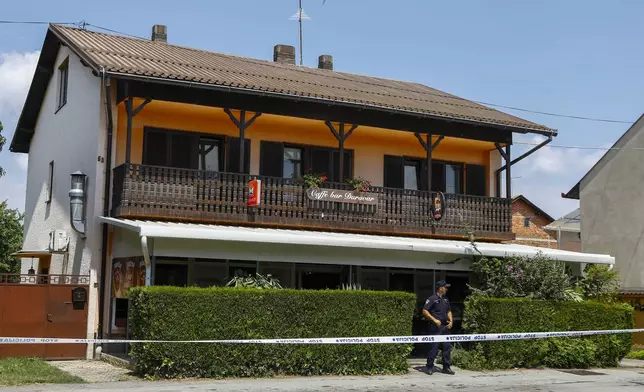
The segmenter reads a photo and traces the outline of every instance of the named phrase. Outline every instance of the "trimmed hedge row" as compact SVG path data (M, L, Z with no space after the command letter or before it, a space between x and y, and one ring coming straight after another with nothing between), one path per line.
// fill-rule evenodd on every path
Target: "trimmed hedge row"
M267 290L236 288L185 288L156 286L136 288L130 291L131 307L130 320L133 339L161 340L300 338L411 335L412 317L416 299L413 293L327 290L323 291L295 290ZM140 374L160 378L206 377L211 378L240 377L260 377L282 375L370 374L403 373L409 369L406 360L412 348L407 345L305 345L215 344L153 344L132 344L132 355Z
M465 303L464 325L469 333L499 333L631 329L634 324L632 307L622 303L609 304L590 302L542 301L523 299L498 299L470 297ZM620 334L570 338L537 339L514 341L503 341L476 343L470 351L457 350L454 361L457 366L472 369L505 369L515 367L525 367L580 368L617 366L619 362L630 350L632 343L631 334Z

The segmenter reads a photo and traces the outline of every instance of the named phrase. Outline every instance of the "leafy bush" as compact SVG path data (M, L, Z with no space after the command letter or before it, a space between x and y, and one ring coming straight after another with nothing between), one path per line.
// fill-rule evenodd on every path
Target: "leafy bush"
M590 264L585 269L585 277L579 281L579 286L582 290L584 295L587 299L592 299L604 301L615 301L617 298L617 291L620 284L620 280L618 272L605 265L594 265Z
M565 300L571 297L565 293L571 286L569 277L566 273L563 263L558 262L547 258L541 254L532 258L522 257L494 258L480 257L472 263L472 271L482 286L473 289L474 294L482 296L498 298L509 298L522 297L547 300Z
M468 332L477 334L494 333L568 331L593 330L632 329L634 323L632 307L626 304L608 304L592 302L543 301L524 299L495 299L472 296L465 302L464 326ZM469 352L459 352L453 360L457 366L473 370L488 369L505 369L515 367L533 367L546 366L556 368L587 368L593 366L615 366L629 352L632 343L631 334L603 335L573 338L532 339L528 340L499 341L476 343Z
M644 360L644 350L631 350L626 356L626 358L633 359Z
M416 298L409 293L350 290L261 290L246 288L186 288L153 286L130 290L131 308L130 320L133 338L151 340L185 340L342 337L404 335L411 335L411 320ZM145 376L165 378L204 377L216 378L235 377L259 377L279 375L368 374L405 373L408 367L406 359L412 349L407 345L300 345L147 343L132 345L132 354L139 372Z

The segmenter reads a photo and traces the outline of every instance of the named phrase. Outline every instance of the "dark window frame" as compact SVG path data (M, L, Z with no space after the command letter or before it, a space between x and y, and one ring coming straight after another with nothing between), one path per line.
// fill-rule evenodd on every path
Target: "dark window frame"
M267 140L260 140L260 157L262 153L261 148L263 141L275 143L281 143L283 150L289 148L300 149L302 152L302 175L307 174L312 168L312 152L316 149L329 151L330 167L327 173L315 173L318 174L325 174L330 178L334 177L335 169L335 163L333 159L333 153L335 152L339 153L339 147L332 147L321 145L306 144ZM345 178L353 178L355 171L355 153L353 149L344 149L344 152L350 154L350 176ZM263 175L263 169L261 165L261 157L260 159L260 175ZM283 163L282 165L282 179L283 177ZM330 183L334 181L329 180ZM345 165L347 163L345 159Z
M298 145L290 144L286 143L282 143L282 178L289 179L286 177L284 177L284 163L286 159L285 155L287 149L298 150L300 151L300 160L299 160L301 172L299 177L291 179L300 179L307 171L306 167L310 166L310 155L309 150L305 147ZM261 150L261 144L260 147Z
M49 162L49 169L48 176L46 201L47 204L51 203L53 194L54 176L54 172L55 166L54 160L53 160Z
M403 187L404 185L404 167L409 163L416 163L418 168L417 172L418 180L417 178L419 190L428 190L435 191L431 188L431 184L424 185L425 181L421 177L425 175L426 159L421 157L402 155L395 155L385 154L385 157L397 158L401 159L403 163L402 165L403 171L400 175L403 176ZM467 163L454 161L432 159L432 164L439 164L443 165L443 175L446 188L446 184L447 176L446 178L447 165L459 166L461 172L460 179L460 194L466 194L465 184L465 172ZM383 177L384 179L385 165L385 159L383 159ZM427 189L422 189L426 187Z
M65 106L67 102L68 91L69 71L69 55L61 63L58 67L57 76L57 102L56 107L55 114Z
M529 228L530 226L531 218L529 217L524 217L524 226L525 228Z
M171 135L173 134L190 135L195 137L198 156L195 157L196 168L191 170L198 170L199 166L199 160L202 158L199 150L201 146L201 141L205 139L216 140L218 141L220 149L219 160L220 172L224 171L225 164L228 152L227 143L227 138L232 136L220 134L206 133L187 130L149 126L143 126L143 148L141 160L142 164L147 165L145 162L149 160L148 154L149 154L147 142L148 142L147 135L151 132L155 132L164 133L166 137L166 146L165 159L166 165L162 165L161 167L173 168L170 164L172 158L171 153ZM156 166L158 165L148 165L151 166Z

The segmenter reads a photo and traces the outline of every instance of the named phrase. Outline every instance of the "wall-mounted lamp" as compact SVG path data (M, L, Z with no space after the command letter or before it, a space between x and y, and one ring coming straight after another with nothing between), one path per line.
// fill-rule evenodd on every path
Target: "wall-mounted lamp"
M86 190L87 176L78 170L77 172L71 174L71 188L69 193L70 199L70 221L74 230L84 235L85 235L85 220L86 222L85 212Z
M29 270L28 271L28 275L35 275L34 263L34 259L32 256L31 261L31 266Z

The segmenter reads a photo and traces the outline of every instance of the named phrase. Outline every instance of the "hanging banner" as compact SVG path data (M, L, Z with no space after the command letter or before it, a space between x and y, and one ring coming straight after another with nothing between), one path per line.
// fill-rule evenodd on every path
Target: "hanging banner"
M377 195L373 193L341 190L321 188L309 188L306 192L308 199L316 201L330 201L334 202L355 204L376 205L378 204L378 200Z

